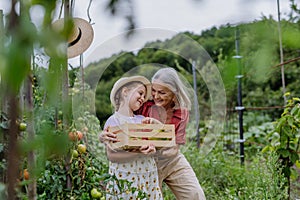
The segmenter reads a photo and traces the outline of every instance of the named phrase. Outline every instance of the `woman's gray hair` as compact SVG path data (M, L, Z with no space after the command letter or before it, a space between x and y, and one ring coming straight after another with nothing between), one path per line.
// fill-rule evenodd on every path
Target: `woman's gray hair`
M189 89L186 87L175 69L169 67L167 68L162 68L157 71L153 76L151 81L153 82L151 83L160 83L165 86L169 88L175 95L177 98L178 103L180 107L184 107L190 109L191 107L191 102L187 92L185 92Z

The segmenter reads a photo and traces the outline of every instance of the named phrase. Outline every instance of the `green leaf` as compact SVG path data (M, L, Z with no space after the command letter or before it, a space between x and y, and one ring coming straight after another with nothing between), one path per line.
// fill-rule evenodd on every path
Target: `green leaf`
M300 102L300 98L296 97L292 98L293 101L297 101Z
M278 124L276 125L276 129L280 129L286 122L286 119L287 118L283 117L278 120Z
M290 159L291 157L291 162L294 163L298 162L296 161L299 160L299 154L298 156L297 152L291 152L290 155L291 153Z
M280 136L286 135L288 137L293 137L292 129L286 126L285 125L282 129L282 133L281 131L282 135ZM289 138L284 138L287 139Z
M294 126L294 121L295 121L293 117L289 117L287 121L288 121L288 125L291 127Z
M291 173L291 171L289 167L284 167L282 171L284 173L285 177L289 177Z
M289 157L290 153L287 149L284 149L282 148L277 150L278 154L279 154L283 156L285 158Z
M293 107L291 111L291 115L295 115L297 112L298 114L299 108L300 107L296 106L294 107Z
M298 109L298 111L296 115L296 116L299 120L300 116L300 109Z
M297 168L299 168L300 170L300 164L299 160L296 160L295 164Z
M265 152L270 151L270 146L266 146L262 149L262 153L267 153Z

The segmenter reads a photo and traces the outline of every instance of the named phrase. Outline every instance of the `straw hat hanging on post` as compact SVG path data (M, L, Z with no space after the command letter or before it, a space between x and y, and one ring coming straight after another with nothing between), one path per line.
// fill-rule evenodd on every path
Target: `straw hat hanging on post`
M68 37L67 44L68 44L67 49L67 54L68 58L72 58L77 56L81 54L88 49L92 42L94 37L94 32L92 27L90 23L83 19L79 18L73 18L72 20L74 25L72 28ZM58 31L63 31L64 27L64 18L61 18L54 22L52 25L53 28Z

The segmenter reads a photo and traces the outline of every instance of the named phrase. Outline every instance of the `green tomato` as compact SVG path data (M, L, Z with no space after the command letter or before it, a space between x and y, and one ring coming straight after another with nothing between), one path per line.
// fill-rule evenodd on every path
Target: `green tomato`
M58 112L59 117L60 116L64 115L63 114L63 113L60 109Z
M102 197L102 193L99 191L98 190L97 197L98 198Z
M74 149L72 152L72 157L77 158L79 154L77 150Z
M96 188L93 188L91 191L91 196L94 198L100 198L102 195L101 191L100 193Z
M83 144L79 144L77 148L78 148L78 151L82 154L86 153L86 149L87 149L85 145Z
M27 127L27 124L23 122L22 121L19 125L19 130L21 131L25 131Z

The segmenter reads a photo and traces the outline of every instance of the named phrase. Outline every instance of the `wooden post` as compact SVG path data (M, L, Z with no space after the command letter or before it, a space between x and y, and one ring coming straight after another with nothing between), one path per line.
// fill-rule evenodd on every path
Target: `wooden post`
M28 66L30 70L24 81L23 86L20 92L20 100L21 111L20 116L25 114L26 118L26 121L27 125L26 132L28 133L28 137L27 140L30 141L34 141L35 137L34 124L34 113L33 115L34 110L33 95L32 84L31 63L33 52L33 44L28 44L28 49L30 49L30 54L32 55L26 55L24 65ZM27 170L29 171L30 175L30 183L28 183L28 190L27 194L29 200L36 200L36 180L34 174L34 173L36 166L35 152L32 150L28 152L27 157ZM30 23L31 23L29 14L29 10L26 7L23 2L20 1L20 17L22 17L22 19L27 19L29 24Z
M4 38L5 34L4 29L5 31L4 24L4 19L3 10L0 10L0 46L2 50L4 47ZM0 79L1 81L1 77Z
M15 88L9 88L10 86L6 84L6 94L8 98L9 105L8 112L8 116L10 120L9 130L8 147L8 162L7 175L8 181L7 194L8 199L15 200L16 198L16 191L17 181L19 173L18 174L19 168L18 170L19 165L18 140L18 134L19 132L17 122L19 109L19 105L17 95ZM15 29L19 24L19 18L14 9L12 10L10 14L8 30L10 34L14 33ZM16 4L17 4L17 0L11 0L11 7L15 8ZM12 37L12 43L15 40L14 35Z
M16 94L12 93L9 92L9 103L10 101L9 107L10 105L9 112L9 117L11 121L9 128L8 150L8 168L7 173L8 181L8 185L7 189L8 199L12 199L12 200L16 199L16 189L18 176L19 158L17 141L18 139L18 126L16 122L18 117L18 110L19 106Z
M82 91L82 98L84 106L85 104L85 100L84 95L85 97L85 84L84 80L85 81L84 77L84 73L83 60L83 54L80 54L80 62L81 76Z
M284 95L286 91L285 85L284 64L283 65L284 60L282 43L281 26L280 9L279 0L277 0L277 4L278 18L278 30L279 40L280 56L281 71L282 85L282 89L284 101L284 105L286 105L287 101L286 96Z
M62 65L62 104L63 118L63 122L65 133L68 129L70 125L70 110L71 112L69 93L69 82L68 65L67 52L66 55L65 61ZM69 0L64 0L64 16L65 24L66 24L70 17L70 5ZM67 181L66 185L68 189L71 189L72 185L72 183L70 175L68 173L66 182ZM66 158L66 170L68 171L70 168L70 159L71 155L69 153ZM67 41L67 38L65 38L65 41Z
M69 113L70 113L69 102L69 80L68 67L68 63L67 54L66 52L66 57L64 62L62 65L62 91L63 115L63 119L64 127L68 127L70 122ZM64 5L64 15L65 25L69 19L69 0L64 0L65 4ZM65 41L67 41L67 38L65 38ZM67 52L67 49L66 50Z
M4 49L4 27L3 14L3 10L0 10L0 50ZM6 113L4 109L6 108L5 104L5 96L3 95L4 91L3 82L1 82L1 73L0 76L0 91L3 91L0 94L0 103L1 101L0 107L0 111L4 113ZM1 169L0 173L1 177L0 178L0 182L5 182L5 175L4 170L2 171ZM2 138L0 138L0 141L4 144L6 144L4 130L3 130L2 134ZM4 154L1 154L0 158L1 160L4 159ZM0 52L0 56L2 53L3 52ZM0 130L1 132L1 128Z
M28 141L32 141L35 139L34 122L34 117L33 112L34 108L33 101L32 78L30 75L29 75L25 81L25 85L24 89L25 93L25 106L27 121L26 120L27 124ZM30 178L31 182L28 185L28 196L29 200L34 200L37 198L36 195L36 180L34 175L34 171L36 167L36 158L35 153L34 151L30 151L27 156L28 162L28 169L31 175L30 174Z

